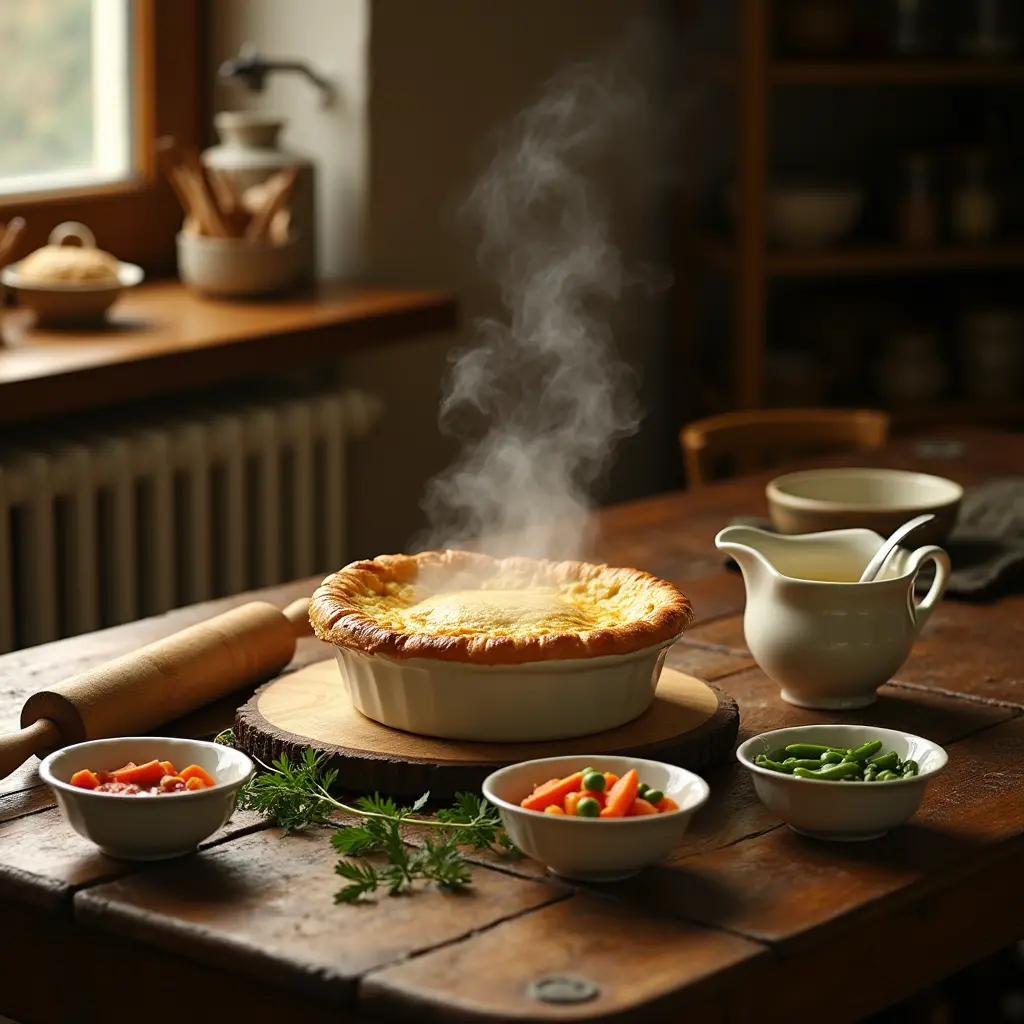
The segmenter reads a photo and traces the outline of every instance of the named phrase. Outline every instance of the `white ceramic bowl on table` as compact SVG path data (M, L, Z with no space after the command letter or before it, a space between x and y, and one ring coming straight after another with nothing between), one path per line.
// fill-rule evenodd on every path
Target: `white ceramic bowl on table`
M225 824L234 810L237 792L255 770L252 761L239 750L211 742L177 738L144 736L91 740L63 748L45 757L39 768L40 777L52 788L61 813L75 831L98 846L107 855L120 859L145 861L167 859L188 853ZM78 770L111 771L131 761L141 765L155 759L169 760L180 769L195 763L214 777L216 785L200 790L143 797L97 792L71 785L70 779Z
M536 742L594 734L623 725L644 713L652 702L668 649L678 637L630 654L507 665L481 665L420 658L398 659L335 645L336 658L354 707L366 716L392 728L434 737L490 742Z
M737 759L752 775L755 789L762 803L781 818L796 832L818 839L848 841L876 839L910 819L920 806L928 782L946 767L947 756L942 747L924 738L897 730L855 725L815 725L776 730L747 739L737 750ZM754 762L757 755L771 753L794 743L806 743L854 749L875 738L882 741L882 753L895 750L901 760L914 759L920 767L919 775L904 779L882 782L841 782L802 778L758 766Z
M802 471L777 477L767 484L766 495L773 525L782 533L801 534L864 526L886 537L910 518L928 512L937 518L914 532L914 544L941 544L953 529L963 494L962 487L949 479L922 473L881 468L838 468Z
M594 754L589 756L563 756L521 762L493 772L483 783L483 795L498 808L506 831L517 847L530 857L544 864L552 873L572 879L601 882L627 878L668 857L684 837L694 813L708 800L709 786L700 776L681 768L661 762L623 756ZM588 767L621 775L635 768L641 780L660 790L677 802L679 811L640 817L618 818L587 818L548 814L523 808L519 804L536 786L556 777L561 778Z

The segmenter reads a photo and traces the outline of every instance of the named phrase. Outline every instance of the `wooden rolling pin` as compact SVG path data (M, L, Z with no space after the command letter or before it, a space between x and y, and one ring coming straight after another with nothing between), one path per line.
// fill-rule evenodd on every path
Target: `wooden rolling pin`
M188 628L29 697L22 710L20 732L0 738L0 778L6 777L33 754L42 755L59 747L91 739L146 732L240 688L275 676L293 659L297 638L312 634L308 615L309 599L296 600L283 611L265 602L251 602Z

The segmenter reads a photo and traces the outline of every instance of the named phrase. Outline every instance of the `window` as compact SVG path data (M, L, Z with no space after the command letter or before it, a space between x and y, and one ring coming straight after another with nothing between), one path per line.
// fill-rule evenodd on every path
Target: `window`
M5 86L0 95L0 193L11 194L98 185L129 179L135 174L131 109L131 0L5 0L0 7L0 52Z
M174 262L174 236L181 222L180 208L155 167L155 142L160 135L174 135L183 145L198 146L202 136L203 52L201 42L203 0L0 0L0 221L19 214L26 219L24 251L45 243L50 231L61 221L76 220L89 224L102 247L157 274L171 270Z

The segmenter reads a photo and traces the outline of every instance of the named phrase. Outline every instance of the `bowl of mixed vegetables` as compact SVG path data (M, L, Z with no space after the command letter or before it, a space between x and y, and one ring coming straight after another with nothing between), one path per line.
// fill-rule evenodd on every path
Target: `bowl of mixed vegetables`
M847 841L875 839L911 818L921 804L928 781L946 767L947 757L941 746L914 734L871 726L845 725L819 725L783 729L758 735L742 743L737 751L737 759L752 774L755 790L764 805L779 815L794 831L814 838Z
M498 808L507 833L517 847L559 876L588 881L611 881L629 877L667 857L682 839L696 810L708 799L709 789L704 779L682 768L656 761L613 755L554 757L521 762L491 773L482 786L485 797Z
M137 736L92 740L62 748L47 756L39 766L40 777L53 791L60 812L75 831L98 846L107 855L126 860L160 860L189 853L224 824L234 811L238 791L254 771L253 763L243 752L217 743L182 738Z

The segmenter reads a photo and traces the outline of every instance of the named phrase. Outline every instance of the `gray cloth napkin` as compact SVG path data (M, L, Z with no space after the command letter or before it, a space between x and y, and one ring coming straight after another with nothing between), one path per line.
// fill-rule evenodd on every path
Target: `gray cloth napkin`
M1024 477L1009 477L991 481L965 490L957 524L944 546L951 558L952 570L946 594L964 598L983 598L1005 590L1018 588L1024 580ZM770 520L759 517L736 517L731 523L758 527L770 531L774 529ZM919 574L916 585L918 590L927 590L935 570L927 564ZM738 568L732 558L727 558L728 567Z

